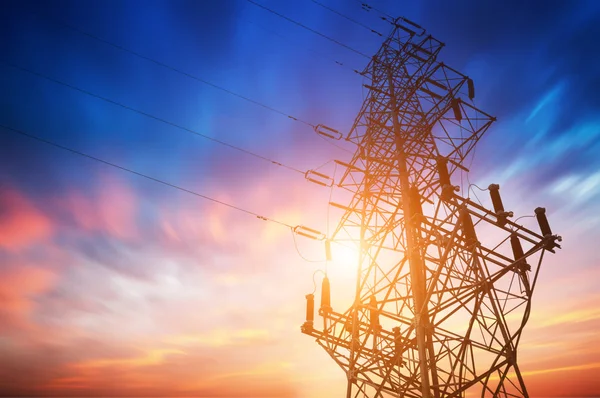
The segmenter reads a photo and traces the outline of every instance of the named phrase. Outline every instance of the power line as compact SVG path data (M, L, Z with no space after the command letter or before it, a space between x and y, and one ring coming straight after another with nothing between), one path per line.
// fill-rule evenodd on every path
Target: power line
M362 27L379 36L382 37L383 35L379 32L360 22L334 9L316 0L310 0L314 3L350 21L357 25Z
M78 33L140 58L177 73L224 92L236 97L244 100L286 117L314 128L315 125L307 121L284 112L273 107L240 94L222 86L216 84L209 81L157 60L120 45L107 40L62 21L57 20L43 14L43 17Z
M2 124L0 124L0 127L15 133L75 154L127 172L153 181L170 187L193 195L245 213L254 216L259 219L271 222L293 229L291 225L281 221L272 218L266 217L254 212L219 200L162 180L125 167L68 147L40 137Z
M35 71L29 69L0 59L0 62L19 70L32 74L36 76L77 91L87 95L136 113L149 118L192 134L202 137L206 139L230 148L271 163L273 164L304 175L306 172L291 166L282 163L226 142L196 131L186 127L167 120L151 114L129 106L94 93Z
M371 60L371 57L335 39L324 34L305 25L286 16L275 11L252 0L245 0L250 3L271 13L292 23L303 28L328 40L355 53L364 57Z
M41 15L46 19L71 30L88 37L148 61L172 71L222 91L249 102L286 117L294 121L299 122L312 128L316 131L318 126L312 123L279 110L270 106L237 93L231 90L213 83L209 81L174 67L125 47L102 38L93 34L80 29L74 26L46 15ZM346 149L328 140L324 139L328 144L346 152L351 152ZM269 159L264 159L270 161L275 164L284 167L289 168L289 167ZM205 137L216 142L220 141L209 137ZM248 151L242 149L234 148L244 152L249 153ZM341 63L334 60L338 65L345 66ZM357 69L352 69L356 73L360 73ZM262 158L262 156L253 154L252 155ZM318 32L314 32L320 35L326 37ZM223 145L231 146L228 143ZM36 15L37 13L32 11ZM299 170L295 170L304 173Z
M327 58L332 62L348 71L351 71L358 74L358 71L348 66L344 63L333 58L330 55L307 46L304 46L306 50L312 52L320 57ZM295 45L299 44L288 37L268 28L265 27L260 24L256 23L257 22L250 21L250 23L264 30L264 31L274 35L284 40L286 40Z
M394 17L382 10L374 7L366 3L362 0L354 0L357 2L361 4L361 8L366 11L369 12L370 10L374 10L383 15L384 15L390 19L385 18L382 17L382 19L391 23L394 19Z
M391 15L385 11L372 6L369 4L362 1L364 0L354 0L359 3L364 11L369 12L373 10L377 12L382 15L380 19L389 23L390 25L395 26L397 25L397 20L401 20L417 28L422 29L423 34L426 30L419 25L411 21L406 18L401 16L399 17L395 17Z

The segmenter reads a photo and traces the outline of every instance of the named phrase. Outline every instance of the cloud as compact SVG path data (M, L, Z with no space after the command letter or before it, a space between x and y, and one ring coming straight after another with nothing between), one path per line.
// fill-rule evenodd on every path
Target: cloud
M546 367L548 368L522 372L531 394L536 396L559 397L595 397L600 395L600 388L597 377L600 367L600 362L596 362L581 365Z
M256 358L253 366L246 364L241 357L242 353L233 350L210 352L188 349L184 350L165 348L148 348L139 350L137 355L95 359L65 363L61 367L61 372L42 385L45 391L69 395L83 394L87 395L168 396L203 396L226 397L246 396L251 397L270 396L295 396L294 389L286 370L286 364L281 362L264 363L264 358Z
M137 219L139 208L139 200L131 185L127 184L125 179L116 177L111 174L100 174L98 183L94 187L94 195L84 195L81 191L73 190L65 197L58 199L59 205L65 213L69 215L77 227L88 233L102 233L121 240L132 240L138 237L138 230Z
M163 363L165 358L170 355L184 355L184 351L173 349L152 349L136 357L124 358L94 359L72 365L77 368L86 369L92 368L113 367L119 368L122 367L139 367L156 365Z
M0 249L15 251L29 247L35 243L44 242L53 235L54 227L50 219L44 214L26 197L21 193L14 189L10 188L2 188L0 191Z
M170 336L164 341L170 344L177 346L206 346L214 348L223 347L230 347L235 346L266 343L270 341L269 332L264 329L238 329L232 330L214 329L207 333L201 334L182 335Z
M0 334L15 339L28 339L30 334L34 335L42 330L41 326L36 324L32 318L37 306L35 299L51 289L55 284L59 275L53 270L42 267L14 262L8 265L4 263L0 270Z

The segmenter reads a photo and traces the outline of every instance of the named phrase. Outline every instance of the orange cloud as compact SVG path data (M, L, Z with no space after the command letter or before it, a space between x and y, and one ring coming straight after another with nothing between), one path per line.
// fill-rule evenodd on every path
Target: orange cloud
M529 376L545 374L558 372L577 371L595 369L600 369L600 362L594 362L596 363L582 364L584 365L566 366L553 368L539 369L539 370L523 372L523 376Z
M47 291L53 286L58 276L54 271L45 268L21 265L0 269L0 332L6 333L12 330L18 330L22 332L26 330L33 331L38 329L30 320L35 304L34 300L35 296ZM27 338L26 334L19 337Z
M215 348L219 347L254 344L252 343L267 341L269 338L269 331L262 329L249 329L229 330L217 329L203 334L194 334L170 336L166 340L168 343L179 346L207 346Z
M210 355L202 351L184 351L166 348L152 348L142 351L139 356L94 359L68 364L54 377L37 387L39 391L66 396L96 395L109 396L168 396L261 397L289 397L296 396L294 387L289 377L289 365L280 361L266 363L258 357L255 364L240 364L240 352L224 350Z
M152 349L145 352L141 356L125 358L95 359L79 363L73 365L74 368L87 369L91 368L112 367L140 367L161 364L167 356L176 354L181 355L185 354L183 351L174 349Z
M53 233L53 227L49 219L32 204L29 200L16 190L6 189L0 191L0 226L0 247L12 251L16 251L48 238Z
M524 376L530 392L534 396L561 397L600 396L600 382L597 375L600 374L600 362L570 366L561 366L524 372Z
M172 349L148 349L142 351L140 355L124 357L91 359L67 364L58 376L53 378L40 387L45 391L51 391L65 395L79 394L92 395L110 395L121 394L144 395L160 393L167 390L164 377L152 378L153 369L164 367L172 356L186 355L183 351ZM110 386L106 384L106 380L111 380Z
M207 377L186 380L180 388L182 392L190 393L202 391L202 395L208 396L235 397L294 397L298 395L296 391L297 386L292 382L290 364L282 361L263 362L253 366L247 366L241 369L232 362L228 370L222 370ZM235 362L235 355L230 354L226 359Z

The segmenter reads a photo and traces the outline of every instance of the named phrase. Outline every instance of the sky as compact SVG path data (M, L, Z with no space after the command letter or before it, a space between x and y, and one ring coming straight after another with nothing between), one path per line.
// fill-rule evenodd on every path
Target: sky
M349 160L351 146L335 147L315 134L311 125L323 124L347 133L364 97L363 78L357 74L369 60L358 53L375 54L383 38L309 0L257 2L357 51L352 51L244 0L204 1L2 1L0 17L0 371L0 395L109 396L327 397L345 392L345 375L300 327L304 319L305 295L313 291L313 273L324 266L321 243L293 235L286 225L304 225L326 233L340 218L326 206L333 191L306 181L299 171L314 169L332 175L332 159ZM369 0L370 5L389 14L410 18L447 45L438 58L476 81L476 106L499 118L478 144L469 179L480 186L500 183L505 207L525 216L539 206L546 207L553 231L564 237L563 249L545 260L533 301L533 312L521 342L520 366L532 397L600 397L600 257L596 250L600 227L600 58L600 1L381 1ZM386 35L390 27L375 10L364 11L359 1L325 0L321 3ZM251 214L85 158L14 132L25 132L246 210ZM347 307L343 292L354 283L354 270L336 259L329 270L335 303ZM222 141L267 158L270 162L205 138Z

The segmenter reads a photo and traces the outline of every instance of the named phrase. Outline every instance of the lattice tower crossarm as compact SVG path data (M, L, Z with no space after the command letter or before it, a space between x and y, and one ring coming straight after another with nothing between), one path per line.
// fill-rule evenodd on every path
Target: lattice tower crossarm
M558 248L559 237L552 234L543 208L535 209L542 233L537 233L510 220L512 213L504 210L497 185L490 185L493 211L460 195L453 185L459 174L468 172L464 165L478 141L495 119L472 105L474 85L468 77L436 60L444 45L411 21L398 18L391 32L362 74L369 80L369 92L346 139L358 146L338 185L352 194L349 205L331 204L345 211L330 240L356 244L360 252L354 303L343 313L330 308L329 282L326 278L320 311L324 326L317 329L312 313L314 296L308 295L307 320L302 327L303 333L313 336L348 376L347 397L462 397L473 393L483 396L528 396L517 360L517 346L530 313L531 299L544 253Z

